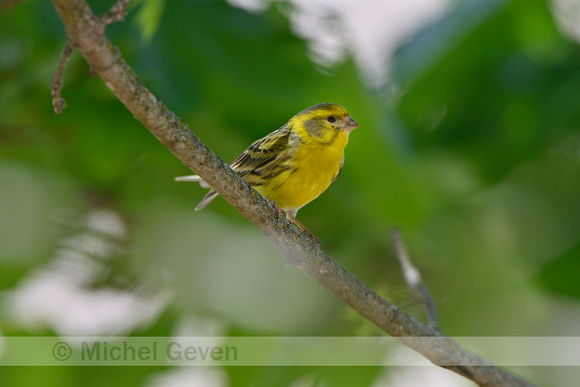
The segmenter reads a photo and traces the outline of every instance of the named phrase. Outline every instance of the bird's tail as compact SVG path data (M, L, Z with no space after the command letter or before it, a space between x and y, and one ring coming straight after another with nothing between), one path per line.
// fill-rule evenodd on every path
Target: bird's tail
M190 175L186 176L183 176L175 177L174 181L179 182L198 182L202 188L211 188L200 176L196 175Z
M176 177L174 181L181 182L198 182L202 188L211 188L200 176L196 175L190 175L188 176L184 176ZM211 189L208 193L197 206L195 209L197 212L205 207L219 195L215 190Z
M211 189L208 193L197 206L196 205L195 211L199 211L205 207L219 195L217 191Z

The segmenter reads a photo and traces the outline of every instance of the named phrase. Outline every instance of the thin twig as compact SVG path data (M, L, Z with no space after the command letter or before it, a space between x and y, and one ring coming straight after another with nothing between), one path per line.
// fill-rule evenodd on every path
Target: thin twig
M131 0L118 0L111 8L108 12L98 17L98 24L97 22L99 33L102 34L107 26L115 22L123 21L126 15L125 10Z
M18 4L26 0L4 0L4 1L0 3L0 12L5 12L12 8Z
M58 68L51 82L51 88L52 102L56 114L60 114L67 107L66 102L61 96L61 93L64 81L64 71L73 51L76 46L72 39L69 38L61 55ZM95 26L96 32L103 35L106 26L115 22L124 20L126 8L131 0L118 0L111 8L108 12L100 16L89 19ZM96 73L89 64L91 77L97 74ZM9 1L23 1L21 0L6 0Z
M58 67L52 79L51 83L51 87L52 103L56 114L60 114L67 106L65 100L61 96L61 92L63 84L64 71L73 51L75 45L71 39L69 39L66 44L60 58Z
M85 0L52 0L66 28L68 36L74 37L78 49L92 68L133 115L144 124L153 135L184 164L200 176L278 247L284 256L288 266L298 267L332 293L374 324L427 358L432 362L465 376L483 386L533 386L527 382L468 352L451 339L424 325L379 296L320 250L319 246L312 246L310 239L284 218L276 216L274 208L242 179L224 162L202 143L177 116L163 105L140 81L125 61L117 48L103 35L94 30L95 19ZM423 338L431 338L426 346Z
M391 230L391 235L399 261L401 265L403 276L411 293L412 299L424 306L427 317L428 326L435 330L440 331L436 309L436 305L433 298L426 285L423 283L421 275L419 271L412 263L398 229L395 228Z

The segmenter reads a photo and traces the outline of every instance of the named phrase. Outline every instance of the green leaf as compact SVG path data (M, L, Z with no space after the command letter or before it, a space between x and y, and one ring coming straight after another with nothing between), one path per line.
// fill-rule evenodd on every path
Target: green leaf
M158 31L160 22L162 18L166 3L166 0L137 0L130 3L129 10L137 9L137 13L135 21L141 31L142 37L145 43L150 43L157 32Z

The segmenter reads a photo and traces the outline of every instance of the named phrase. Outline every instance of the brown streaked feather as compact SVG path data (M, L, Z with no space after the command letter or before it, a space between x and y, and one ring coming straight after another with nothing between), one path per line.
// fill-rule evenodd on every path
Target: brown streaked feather
M260 170L264 168L276 160L288 148L290 135L291 131L285 126L250 145L230 166L242 177L249 173L259 175Z

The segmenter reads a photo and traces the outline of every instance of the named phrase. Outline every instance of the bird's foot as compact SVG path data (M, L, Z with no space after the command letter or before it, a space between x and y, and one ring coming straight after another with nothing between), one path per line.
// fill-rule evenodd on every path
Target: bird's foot
M301 230L311 238L312 243L312 247L313 247L319 244L319 239L315 236L305 227L297 220L295 216L290 216L289 219L293 221ZM289 213L288 212L287 216L287 218Z
M318 238L314 235L307 229L305 229L304 232L311 238L312 242L312 247L314 247L319 244L319 242Z
M270 203L274 209L275 211L276 216L279 216L281 214L285 216L286 214L286 212L282 209L272 200Z

